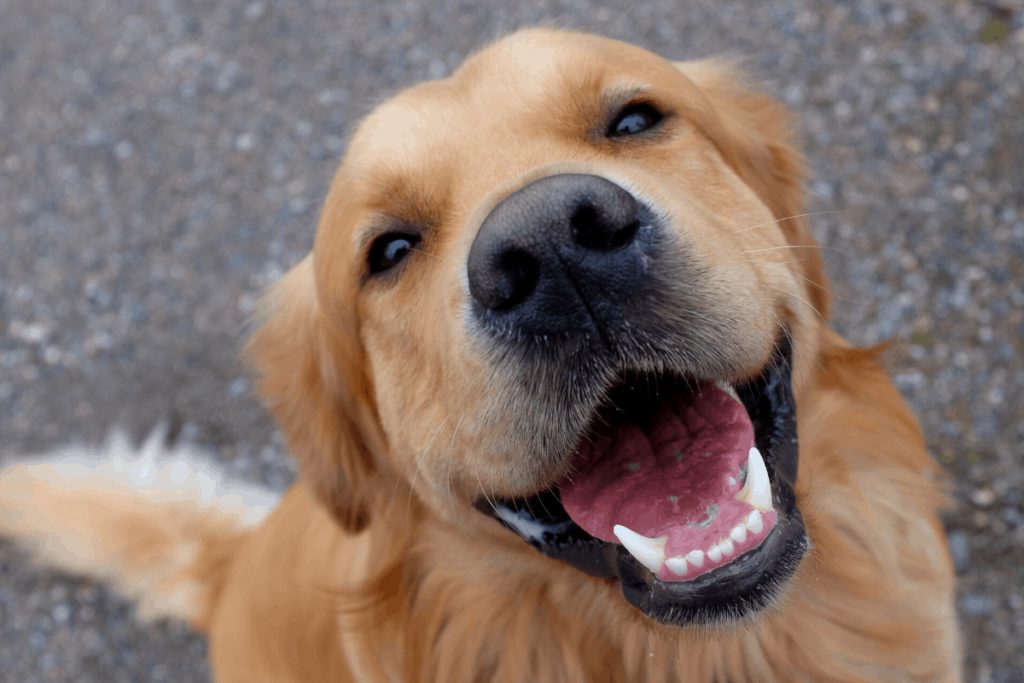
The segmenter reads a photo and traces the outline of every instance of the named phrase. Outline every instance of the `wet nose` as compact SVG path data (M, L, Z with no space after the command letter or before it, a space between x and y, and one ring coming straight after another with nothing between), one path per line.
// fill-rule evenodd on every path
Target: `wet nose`
M532 334L546 334L602 323L610 309L620 305L644 278L644 257L635 244L639 230L650 223L649 211L628 190L603 177L581 174L563 174L544 177L521 188L502 201L483 222L471 248L467 265L470 294L481 309L499 317L503 323Z

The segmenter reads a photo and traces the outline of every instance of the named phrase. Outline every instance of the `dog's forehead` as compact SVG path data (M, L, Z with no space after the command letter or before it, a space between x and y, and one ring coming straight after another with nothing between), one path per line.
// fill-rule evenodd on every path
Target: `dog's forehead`
M469 58L449 78L421 83L403 91L378 106L360 125L349 145L348 162L362 167L369 163L394 169L415 164L417 157L448 153L439 146L462 140L485 127L502 128L520 121L528 125L531 118L556 110L561 102L580 97L582 87L598 90L611 84L621 89L643 89L647 81L646 76L667 66L667 62L640 48L600 37L546 29L529 29L508 36Z

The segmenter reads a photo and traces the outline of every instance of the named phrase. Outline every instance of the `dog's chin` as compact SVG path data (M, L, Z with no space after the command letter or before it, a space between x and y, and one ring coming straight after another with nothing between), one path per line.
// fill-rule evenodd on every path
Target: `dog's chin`
M570 473L552 486L523 497L481 499L475 504L545 555L568 564L586 574L615 583L629 602L655 621L670 625L713 624L741 618L769 606L790 578L807 549L808 541L794 493L798 456L795 405L791 387L792 347L788 337L782 336L771 359L756 378L734 386L721 382L698 381L681 374L622 373L592 416L587 433L569 456Z

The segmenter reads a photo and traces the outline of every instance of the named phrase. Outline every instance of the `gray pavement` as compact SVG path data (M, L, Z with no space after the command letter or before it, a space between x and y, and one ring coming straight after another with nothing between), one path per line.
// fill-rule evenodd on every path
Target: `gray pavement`
M283 489L294 471L269 420L248 394L250 386L236 357L257 293L309 250L319 204L352 123L386 94L408 83L445 74L482 42L520 26L551 22L621 37L676 58L724 53L744 57L769 89L798 112L813 173L810 194L814 228L823 241L836 294L834 325L858 343L897 339L890 361L896 380L923 419L931 448L954 475L957 508L947 516L960 576L969 681L1024 681L1024 400L1024 8L1020 2L976 3L947 0L865 1L643 0L613 9L588 0L387 2L156 0L0 0L0 452L23 452L76 439L96 442L112 424L126 425L139 436L158 421L170 421L185 438L213 447L234 474ZM0 544L0 681L206 681L205 643L179 624L141 625L127 605L101 586L33 568L10 545Z

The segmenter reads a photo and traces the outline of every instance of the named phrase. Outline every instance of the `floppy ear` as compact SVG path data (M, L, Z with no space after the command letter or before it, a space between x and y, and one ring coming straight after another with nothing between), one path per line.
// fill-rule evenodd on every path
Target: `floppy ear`
M791 127L793 115L777 101L753 88L748 77L736 66L720 60L709 59L697 61L676 63L677 68L697 85L709 102L712 111L705 113L704 132L714 142L725 161L770 209L790 244L807 247L798 251L805 275L811 284L809 290L812 302L824 319L828 317L829 298L823 263L816 240L811 236L803 216L806 212L803 188L805 169L803 157L796 148Z
M258 372L258 392L282 429L290 449L299 462L302 477L343 526L353 531L361 530L369 521L369 480L373 472L372 458L366 444L366 429L370 414L367 396L360 386L358 348L355 331L345 334L332 329L320 310L314 280L313 260L310 254L270 289L263 302L262 318L243 354Z

